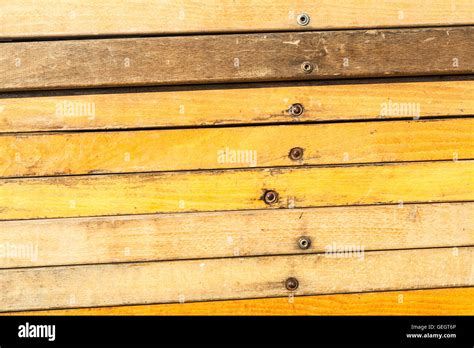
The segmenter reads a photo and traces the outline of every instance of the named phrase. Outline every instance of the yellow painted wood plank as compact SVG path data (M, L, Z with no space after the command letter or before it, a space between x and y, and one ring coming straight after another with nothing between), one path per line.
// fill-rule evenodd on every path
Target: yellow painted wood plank
M370 293L305 296L278 298L200 302L173 304L143 305L72 309L7 313L7 315L155 315L294 315L432 315L436 316L447 315L474 315L474 287L458 288L381 292Z
M14 132L85 129L114 129L254 123L323 121L363 119L422 118L436 116L457 116L474 115L474 81L461 81L399 82L325 85L313 83L273 86L261 86L257 88L242 87L229 89L190 90L179 88L175 92L163 87L158 91L130 93L96 94L10 98L6 94L0 98L0 132ZM293 104L302 104L304 111L299 117L292 116L288 111Z
M209 258L243 256L274 255L325 252L334 247L351 245L367 251L374 250L465 246L474 245L474 203L447 203L443 204L408 204L400 205L318 208L282 210L266 210L210 213L170 214L112 217L6 221L0 221L0 268L32 267L62 265ZM309 247L303 249L298 246L301 237L309 241Z
M0 135L0 176L7 177L64 175L75 174L139 172L258 167L354 163L391 162L431 160L474 159L474 118L431 121L403 121L356 123L343 125L337 124L196 129L118 132L70 133L62 134ZM301 156L294 157L297 151Z
M229 0L209 1L192 1L188 0L172 1L146 0L138 2L132 1L123 1L119 2L108 0L98 2L91 0L46 1L23 0L15 2L2 0L0 16L0 38L12 38L91 35L162 34L200 32L257 31L373 27L396 27L424 25L469 24L474 23L472 2L468 0L424 0L420 1L398 0L383 1L371 0L346 0L342 2L336 2L329 0L305 0L296 2L285 0L271 0L233 1ZM310 16L308 24L304 26L298 25L298 18L303 12Z
M474 282L472 278L474 255L474 248L459 248L419 249L357 253L334 257L319 254L202 260L153 262L17 269L0 270L0 311L139 304L287 296L389 290L473 286ZM288 290L285 284L290 277L296 278L299 284L296 289Z
M156 173L8 179L0 180L0 220L84 216L138 214L143 213L205 211L271 208L287 208L388 203L415 202L469 201L473 199L474 171L474 161L448 161L442 162L408 163L404 164L293 168ZM278 201L267 205L262 198L268 190L275 190L279 197Z

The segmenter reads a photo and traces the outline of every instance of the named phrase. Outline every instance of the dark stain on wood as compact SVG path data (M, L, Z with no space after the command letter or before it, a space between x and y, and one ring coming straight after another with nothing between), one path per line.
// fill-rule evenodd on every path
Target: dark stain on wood
M96 88L120 86L166 85L325 79L401 76L470 74L474 72L474 26L459 27L354 31L341 31L223 35L114 39L0 43L0 91L12 91L44 89ZM309 73L304 72L301 66L307 60L315 68Z

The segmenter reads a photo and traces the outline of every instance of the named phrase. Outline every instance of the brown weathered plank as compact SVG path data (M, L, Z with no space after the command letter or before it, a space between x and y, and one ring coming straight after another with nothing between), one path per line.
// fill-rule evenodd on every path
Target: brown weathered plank
M474 115L474 82L472 76L463 76L461 80L449 80L445 77L425 78L415 82L404 79L379 79L375 82L348 80L286 83L249 85L217 86L208 85L197 89L190 87L146 87L130 91L118 90L104 94L96 93L90 94L83 90L60 95L58 91L40 92L32 92L28 95L7 93L0 95L0 132L23 132L56 130L111 129L215 125L233 124L323 121L375 119L448 117ZM292 104L302 104L303 113L297 117L290 112Z
M167 214L113 217L4 221L0 221L0 268L143 261L289 254L327 252L331 247L350 246L368 251L374 250L464 246L474 245L474 203L446 203L442 204L411 204L384 206L371 206L257 211L214 213ZM299 248L298 242L303 237L310 240L308 249Z
M122 86L286 80L327 79L350 77L400 76L422 75L463 74L474 73L474 27L439 28L280 33L207 36L190 36L122 39L85 40L1 43L0 70L0 90L4 91Z
M331 0L300 0L296 2L285 0L255 0L249 1L221 0L214 2L185 0L175 1L145 0L136 1L92 0L75 0L63 1L45 0L41 1L29 0L14 1L2 0L0 4L0 38L17 38L95 35L156 34L205 32L290 30L371 27L394 27L424 25L470 24L474 22L472 1L466 0L427 0L419 1L401 0L389 1L367 0L346 0L342 3ZM310 20L306 26L299 25L297 20L300 13L309 14Z
M389 251L380 251L346 254L342 256L314 254L290 256L278 256L179 261L171 261L55 267L0 270L0 311L137 304L271 297L294 295L308 295L353 292L474 286L472 275L474 256L474 248L457 248L420 249ZM290 277L295 277L300 284L296 290L290 291L285 288L285 281Z
M334 124L225 128L109 132L42 134L0 135L0 177L44 176L77 174L139 172L286 166L355 163L390 162L465 159L474 159L474 119L449 119L433 121L404 121L353 123L344 125Z
M375 165L257 169L232 170L98 175L10 179L0 179L0 220L84 216L115 215L166 212L210 211L269 208L289 208L411 202L472 201L474 194L474 161L446 161ZM263 197L268 190L275 190L279 197L277 202L275 193L265 204Z

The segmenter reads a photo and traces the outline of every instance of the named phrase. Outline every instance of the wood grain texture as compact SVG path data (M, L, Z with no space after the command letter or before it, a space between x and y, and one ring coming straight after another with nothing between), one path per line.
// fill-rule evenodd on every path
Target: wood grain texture
M85 216L137 214L145 213L205 211L271 208L285 208L413 202L469 201L473 199L474 171L474 161L451 161L382 165L347 166L316 168L312 167L294 168L156 173L34 178L0 180L0 220ZM266 190L276 190L279 195L279 201L269 206L262 199Z
M451 203L447 204L411 204L384 206L372 206L258 211L215 213L168 214L114 217L5 221L0 222L0 243L1 249L0 268L33 267L43 266L187 259L310 253L328 251L331 247L352 246L368 251L373 250L463 246L474 245L474 203ZM311 246L304 251L298 247L298 239L303 236L311 239Z
M114 173L236 168L355 163L392 162L431 160L474 159L474 119L451 119L453 120L374 122L346 124L342 126L338 124L225 128L116 132L71 133L63 134L0 135L0 177L43 176L100 173ZM291 159L289 154L292 149L298 147L304 150L301 159Z
M473 286L474 247L369 252L353 257L334 258L319 254L202 260L135 263L0 270L0 311L65 308L117 305L159 303L286 296L386 290ZM300 286L290 293L285 287L285 280L289 277L297 277Z
M285 0L273 0L233 1L229 0L211 1L192 1L188 0L172 1L144 0L139 2L106 0L98 2L93 0L43 1L25 0L14 2L2 0L0 16L0 38L11 38L94 35L156 34L203 32L290 30L371 27L395 27L425 25L470 24L474 22L472 2L468 0L442 1L430 0L417 1L401 0L382 1L372 0L347 0L337 3L330 0L304 0L296 2ZM305 28L297 24L296 17L303 12L309 14L312 20Z
M224 315L228 316L243 315L431 315L435 316L448 315L474 315L474 287L460 288L399 291L367 293L288 297L244 300L215 301L172 304L144 305L72 309L6 313L6 315L25 315L29 316L40 315L207 315Z
M474 27L460 27L355 31L338 31L202 36L188 36L126 39L79 40L1 43L0 70L0 90L4 91L100 87L235 82L250 82L284 80L298 80L393 76L470 74L474 72L474 59L471 53L474 49ZM305 72L302 67L305 62L310 62L313 68L311 72Z
M345 84L323 85L327 82L307 82L272 86L244 87L224 89L191 90L175 87L173 91L166 87L133 93L93 94L53 96L13 97L6 95L0 96L0 132L18 132L87 129L114 129L235 124L289 122L407 118L425 118L435 116L459 116L474 115L474 84L473 80L459 81L394 82L383 80L383 83L371 83L357 84L347 80ZM298 117L291 116L288 110L295 103L303 104L304 113Z

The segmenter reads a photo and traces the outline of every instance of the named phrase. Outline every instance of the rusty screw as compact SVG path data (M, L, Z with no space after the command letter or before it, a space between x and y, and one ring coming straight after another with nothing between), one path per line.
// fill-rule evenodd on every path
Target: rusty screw
M301 70L302 68L303 72L307 73L311 73L313 70L313 64L309 62L303 62L301 65Z
M291 160L296 161L302 160L304 154L304 150L300 147L294 147L296 148L292 148L289 153L289 157Z
M303 236L298 239L298 244L299 248L304 250L309 248L311 245L311 239L309 237Z
M298 288L299 284L298 280L292 276L285 281L285 286L287 290L292 291L296 290Z
M266 190L264 194L263 199L266 204L270 204L277 203L279 198L278 194L276 191L272 190Z
M310 17L309 15L305 13L302 13L297 16L297 22L300 26L304 26L308 25L310 21Z
M293 116L297 117L302 115L304 111L304 109L303 105L299 103L295 103L294 105L293 103L289 109L289 113Z

